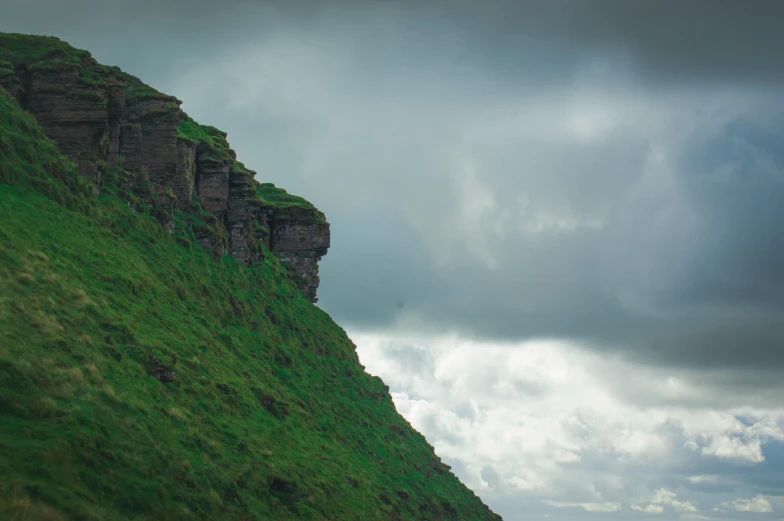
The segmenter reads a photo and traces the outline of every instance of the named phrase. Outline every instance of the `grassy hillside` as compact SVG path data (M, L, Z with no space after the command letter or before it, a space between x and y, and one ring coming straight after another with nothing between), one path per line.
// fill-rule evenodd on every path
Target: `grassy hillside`
M0 87L0 520L248 520L252 519L375 520L498 519L439 462L430 445L397 414L382 381L365 373L345 332L281 275L283 270L271 253L259 268L241 268L229 256L216 263L196 245L191 224L198 225L198 216L177 213L176 235L165 234L147 208L130 204L116 193L126 172L113 167L98 198L32 119ZM174 369L176 380L164 384L152 376L163 365Z

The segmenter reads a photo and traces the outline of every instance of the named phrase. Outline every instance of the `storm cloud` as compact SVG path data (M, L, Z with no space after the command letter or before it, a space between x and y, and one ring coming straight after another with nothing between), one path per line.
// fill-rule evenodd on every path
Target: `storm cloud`
M364 363L391 384L399 410L453 463L461 478L510 519L538 517L765 518L784 508L784 477L769 469L782 459L781 371L784 367L784 142L783 2L578 0L518 1L295 1L4 0L0 8L0 31L54 34L184 100L183 107L194 119L226 130L238 156L260 177L314 201L332 224L332 248L321 264L320 305L353 334ZM576 380L558 379L562 369Z

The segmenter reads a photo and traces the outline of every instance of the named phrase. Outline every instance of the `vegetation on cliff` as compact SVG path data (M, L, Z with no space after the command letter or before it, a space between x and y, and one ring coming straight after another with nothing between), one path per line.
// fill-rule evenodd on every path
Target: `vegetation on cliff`
M499 519L440 462L428 442L398 415L382 381L365 373L346 334L290 281L276 256L270 253L252 267L243 267L227 254L216 262L197 242L198 225L216 225L195 200L191 209L174 208L175 232L167 233L159 224L156 195L148 183L127 183L136 176L119 165L108 166L98 193L15 100L0 87L0 435L0 520L246 520L250 519L375 520ZM56 60L68 63L86 58L56 39L0 35L0 57L15 68ZM187 126L179 132L196 140L220 137L207 127Z
M283 189L277 187L271 183L261 183L258 190L258 194L265 204L274 205L282 207L299 207L309 209L315 208L311 203L301 197L289 194Z
M159 92L120 70L97 63L88 52L76 49L57 39L16 34L0 34L0 60L8 74L0 75L0 83L38 122L46 134L57 142L60 152L76 163L80 174L90 179L97 193L110 178L112 169L124 170L120 196L138 195L139 204L149 206L165 230L173 232L179 220L194 226L196 242L218 259L226 252L244 266L254 265L262 258L264 245L283 261L287 272L312 302L317 302L318 262L329 248L330 231L324 215L303 199L290 196L275 188L267 199L261 196L263 189L255 178L256 173L237 160L224 132L196 122L181 109L179 100ZM184 211L187 215L175 220L174 209Z
M36 36L12 33L0 33L0 68L3 68L2 61L10 64L14 68L31 69L55 69L72 68L79 69L80 81L87 86L96 86L105 85L118 80L127 83L128 100L160 99L172 101L176 98L161 93L145 84L136 77L115 67L99 64L88 51L74 48L67 43L55 37Z

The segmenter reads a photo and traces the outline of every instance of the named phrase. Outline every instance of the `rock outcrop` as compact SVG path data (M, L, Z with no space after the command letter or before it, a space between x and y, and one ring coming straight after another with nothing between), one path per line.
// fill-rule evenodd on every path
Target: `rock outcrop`
M98 159L104 157L108 151L108 131L109 127L108 104L108 88L94 88L79 81L80 66L72 64L45 64L31 67L20 74L21 100L24 108L33 115L49 137L56 141L61 152L78 165L80 174L90 177L99 187L101 171L97 163Z
M164 365L159 359L153 356L150 356L147 366L147 373L163 383L168 383L176 381L176 374L174 368L176 360L172 360L172 365Z
M293 206L281 208L263 206L259 213L258 222L269 231L262 238L266 246L273 252L288 266L296 276L295 281L307 297L313 302L317 301L316 292L319 284L318 269L318 261L326 254L330 244L329 225L317 209Z
M16 75L15 75L13 70L4 67L0 63L0 87L4 88L13 98L17 99L20 89L20 81Z
M226 139L226 133L195 122L180 109L181 102L175 98L158 92L117 68L100 65L87 52L74 49L54 37L50 39L52 49L38 56L14 54L16 41L0 39L0 85L19 101L22 107L34 116L47 134L78 167L80 174L90 177L98 193L110 168L119 168L132 174L131 188L134 193L147 193L144 203L154 207L154 213L165 230L174 232L176 211L207 215L213 224L194 228L196 241L218 259L226 252L244 266L251 266L263 259L263 244L287 266L295 282L312 302L317 302L318 262L326 253L330 243L329 226L322 213L305 201L267 184L262 185L254 179L256 174L238 162Z

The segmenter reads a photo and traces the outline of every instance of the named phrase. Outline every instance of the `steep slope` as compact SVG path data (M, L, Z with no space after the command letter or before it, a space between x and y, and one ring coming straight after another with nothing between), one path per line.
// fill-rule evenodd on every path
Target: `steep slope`
M48 126L51 114L42 108L33 119L18 103L29 106L35 82L24 76L49 52L38 48L64 45L55 39L0 35L0 83L0 194L0 519L61 520L169 519L489 520L500 519L454 477L428 444L396 411L383 381L364 372L351 341L280 262L290 245L270 254L263 240L253 246L258 255L249 263L231 254L231 221L208 210L203 191L201 204L180 205L175 183L153 174L108 157L114 149L110 117L104 156L83 147L83 122L69 114L69 124ZM307 203L270 186L249 184L273 218L254 224L263 238L267 223L294 230L324 226L323 218ZM225 135L179 115L175 146L224 147ZM205 236L230 247L220 256ZM230 153L233 171L245 170Z

